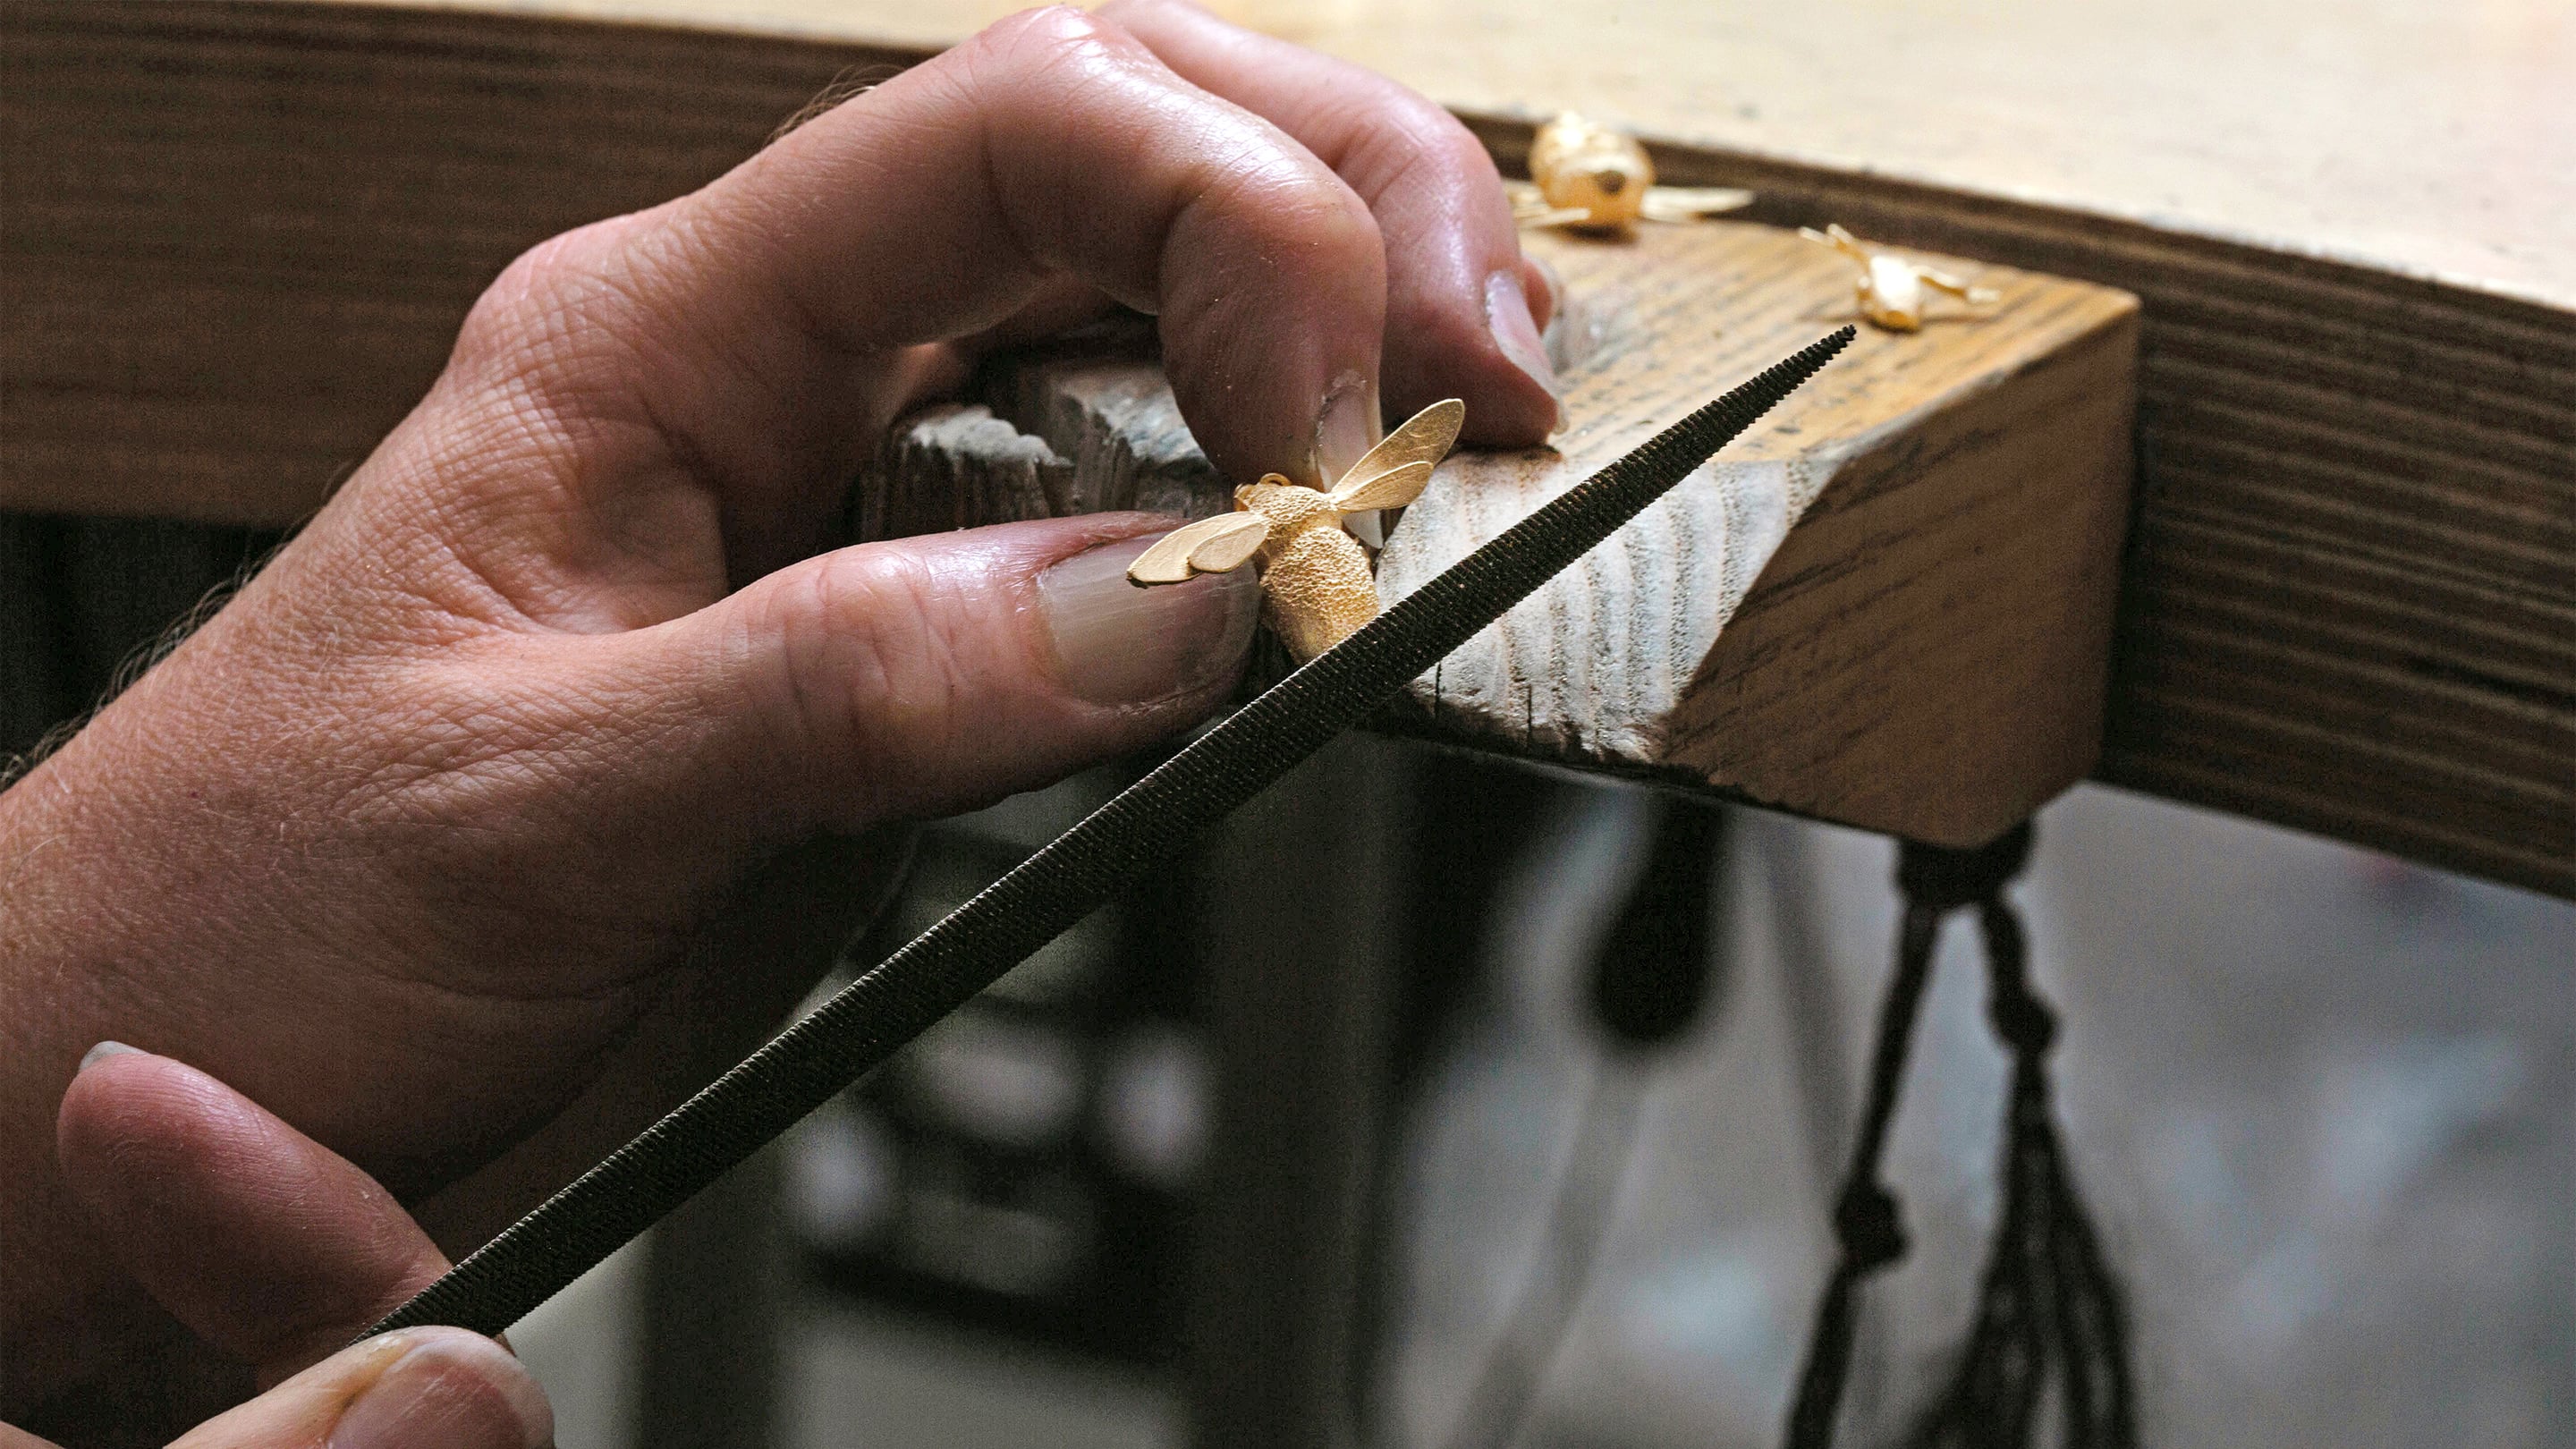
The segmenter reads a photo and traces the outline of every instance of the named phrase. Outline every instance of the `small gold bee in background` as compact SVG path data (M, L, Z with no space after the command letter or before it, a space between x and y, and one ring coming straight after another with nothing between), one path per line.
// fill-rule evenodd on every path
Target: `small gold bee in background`
M1859 265L1860 270L1855 280L1855 298L1863 317L1880 328L1897 332L1917 332L1925 321L1923 288L1928 287L1977 307L1999 301L1999 292L1971 285L1944 272L1888 252L1872 250L1837 223L1820 232L1802 227L1802 237L1832 247Z
M1199 574L1227 572L1258 559L1269 625L1299 662L1311 659L1377 617L1378 605L1368 555L1343 525L1349 515L1405 506L1421 494L1438 462L1452 449L1464 420L1464 404L1453 398L1428 407L1390 433L1327 491L1296 484L1276 472L1235 490L1237 511L1185 525L1157 542L1129 564L1128 577L1138 587L1177 583Z
M1653 164L1642 146L1628 135L1568 110L1538 128L1527 160L1532 181L1505 183L1512 198L1516 220L1525 225L1624 233L1640 220L1683 224L1743 207L1753 201L1753 192L1729 188L1681 188L1656 185Z

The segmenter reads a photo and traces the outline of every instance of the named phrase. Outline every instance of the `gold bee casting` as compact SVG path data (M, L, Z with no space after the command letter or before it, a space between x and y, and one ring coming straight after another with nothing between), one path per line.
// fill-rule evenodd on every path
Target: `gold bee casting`
M1685 223L1743 207L1753 200L1752 192L1729 188L1682 188L1656 185L1653 164L1642 146L1627 134L1567 111L1538 128L1528 158L1530 183L1508 183L1516 219L1525 225L1614 233L1626 233L1638 221Z
M1800 234L1808 239L1834 248L1860 266L1855 282L1855 300L1862 315L1879 328L1897 332L1917 332L1925 322L1924 289L1928 287L1977 307L1997 302L2000 294L1990 289L1972 286L1949 274L1892 253L1870 249L1837 223L1822 233L1803 227Z
M1297 660L1311 659L1376 618L1378 606L1368 555L1343 525L1349 515L1405 506L1422 493L1436 465L1453 447L1463 422L1464 404L1452 398L1425 409L1396 429L1325 491L1296 484L1276 472L1234 491L1238 511L1192 523L1164 537L1130 563L1127 576L1139 587L1177 583L1199 574L1227 572L1258 560L1268 623Z

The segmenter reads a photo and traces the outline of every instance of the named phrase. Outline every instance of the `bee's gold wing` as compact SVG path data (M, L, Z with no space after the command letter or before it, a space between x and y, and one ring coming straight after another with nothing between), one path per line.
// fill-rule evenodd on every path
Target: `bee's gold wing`
M1753 192L1735 188L1693 188L1654 186L1648 189L1642 201L1641 214L1646 220L1667 223L1681 223L1743 208L1756 199Z
M1220 573L1233 571L1250 560L1267 539L1269 523L1258 514L1239 512L1206 521L1216 525L1191 550L1188 561L1191 568L1198 573Z
M1447 399L1429 406L1392 431L1344 474L1332 491L1336 507L1345 511L1398 505L1373 503L1348 503L1346 499L1379 478L1414 463L1436 465L1454 445L1463 424L1465 408L1461 399Z
M1130 581L1140 585L1178 584L1197 574L1229 572L1251 559L1266 537L1269 525L1257 514L1234 512L1192 522L1163 537L1132 561L1127 570Z
M1915 269L1925 284L1974 305L1987 305L2000 300L2000 294L1992 289L1970 284L1944 271L1918 265Z
M1831 224L1826 230L1821 232L1809 227L1801 227L1798 234L1803 238L1832 248L1864 266L1868 264L1870 255L1854 236L1838 224Z
M1582 224L1590 219L1590 212L1580 207L1556 207L1549 203L1538 187L1531 182L1505 181L1505 189L1511 203L1515 223L1523 226L1548 227Z
M1336 511L1347 513L1404 507L1418 497L1433 475L1431 462L1417 460L1355 483L1346 481L1329 496Z

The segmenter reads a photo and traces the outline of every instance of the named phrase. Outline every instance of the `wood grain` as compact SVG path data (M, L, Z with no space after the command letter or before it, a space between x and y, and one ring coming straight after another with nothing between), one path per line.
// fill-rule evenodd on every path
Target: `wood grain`
M1867 237L2121 287L2144 299L2135 509L2116 629L2103 778L2572 896L2576 891L2576 268L2568 12L2533 0L2490 6L2250 6L2191 4L2191 25L2142 0L2044 14L2028 1L1902 15L1854 0L1721 13L1663 0L1599 7L1483 6L1463 29L1453 0L1401 8L1236 0L1251 21L1381 66L1461 106L1508 167L1528 136L1523 117L1569 102L1698 143L1654 148L1668 180L1761 191L1754 218L1784 226L1840 221ZM514 252L566 226L660 200L716 174L838 74L911 57L858 36L925 45L972 27L974 0L569 0L449 9L63 0L1 7L0 507L273 524L302 516L421 394L469 300ZM569 12L658 16L693 28L563 21ZM1881 38L1920 67L1871 65L1855 36Z
M1987 840L2088 771L2095 755L2129 464L2136 303L2114 290L1953 261L2001 294L1993 307L1903 337L1867 330L1843 357L1719 458L1417 682L1391 726L1532 757L1685 781L1857 825L1958 845ZM1565 277L1572 301L1553 333L1569 425L1544 450L1453 454L1387 539L1376 582L1390 603L1719 392L1850 316L1851 268L1828 250L1769 226L1650 226L1628 243L1534 234L1525 243ZM1142 334L1129 331L990 363L973 404L943 404L903 423L858 489L868 537L1058 511L1147 506L1195 518L1230 507L1228 485L1198 455Z
M375 8L79 1L0 6L0 186L0 505L21 510L178 517L239 524L292 522L309 513L428 389L473 298L519 252L557 231L666 200L722 174L845 68L918 59L867 48Z

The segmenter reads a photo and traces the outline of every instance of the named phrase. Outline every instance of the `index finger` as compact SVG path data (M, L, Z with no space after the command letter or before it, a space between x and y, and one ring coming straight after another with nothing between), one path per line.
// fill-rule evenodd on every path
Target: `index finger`
M257 1367L270 1383L325 1357L447 1269L446 1257L387 1191L361 1169L212 1076L175 1060L128 1049L111 1053L96 1048L64 1096L57 1118L57 1150L67 1185L88 1210L92 1224L136 1281L187 1327L220 1352Z
M1358 407L1374 410L1385 298L1383 248L1368 208L1332 170L1274 125L1181 79L1117 26L1070 9L1028 11L806 124L698 193L533 256L469 327L459 358L533 378L546 411L620 409L669 437L696 471L722 480L728 537L739 538L760 512L828 507L869 437L868 369L910 346L963 336L1007 318L1051 280L1070 274L1157 316L1180 409L1213 464L1244 480L1272 470L1315 476L1318 435Z
M1126 28L1185 79L1269 117L1336 170L1370 206L1384 234L1388 269L1388 327L1384 385L1390 415L1401 418L1446 397L1468 402L1467 435L1479 442L1524 445L1540 442L1557 423L1556 382L1538 331L1546 319L1544 284L1521 257L1518 233L1497 169L1481 144L1456 118L1418 92L1360 66L1239 28L1183 0L1112 0L1100 13Z

